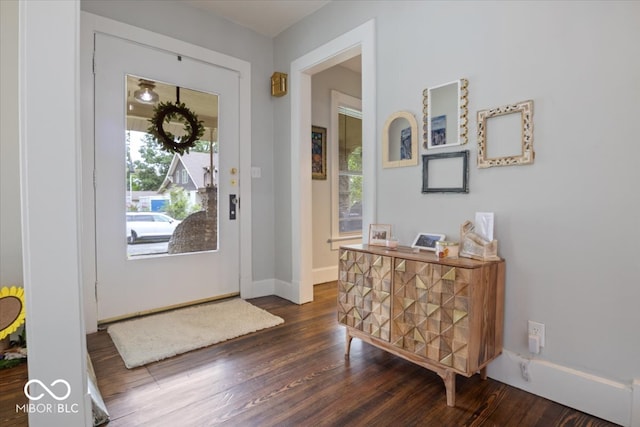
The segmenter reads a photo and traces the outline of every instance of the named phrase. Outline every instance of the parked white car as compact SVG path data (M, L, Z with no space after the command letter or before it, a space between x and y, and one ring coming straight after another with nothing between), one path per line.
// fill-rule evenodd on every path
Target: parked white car
M181 222L161 213L151 212L126 212L126 235L128 244L133 244L141 240L168 241L171 237L177 225Z

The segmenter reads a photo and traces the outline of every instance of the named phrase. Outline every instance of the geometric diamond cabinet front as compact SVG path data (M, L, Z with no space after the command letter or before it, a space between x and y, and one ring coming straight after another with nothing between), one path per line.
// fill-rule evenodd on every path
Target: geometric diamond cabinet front
M388 342L390 338L391 316L391 257L356 251L341 249L339 255L338 308L338 322L362 331L372 336Z
M394 287L392 320L393 324L391 342L395 346L463 372L467 371L469 356L469 311L471 270L452 266L396 258L394 269Z

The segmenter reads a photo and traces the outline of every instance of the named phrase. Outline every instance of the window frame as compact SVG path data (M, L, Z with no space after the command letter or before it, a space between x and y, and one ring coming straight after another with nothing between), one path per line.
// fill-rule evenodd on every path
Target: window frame
M332 250L337 250L341 245L346 244L359 243L362 239L362 232L341 233L339 227L340 218L339 215L339 119L338 115L340 107L352 109L362 112L362 100L332 89L331 94L331 118L330 122L331 126L330 133L330 150L329 175L331 178L331 236L330 241ZM364 171L362 175L364 181Z

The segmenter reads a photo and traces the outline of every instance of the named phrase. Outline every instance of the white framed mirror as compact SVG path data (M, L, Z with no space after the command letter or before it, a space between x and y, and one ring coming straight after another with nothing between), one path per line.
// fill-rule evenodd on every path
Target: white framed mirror
M423 115L424 145L425 149L442 148L466 144L468 140L468 80L464 79L457 80L423 90Z
M418 164L418 152L417 121L412 113L405 111L400 111L391 114L385 123L382 134L383 150L383 168L389 168L410 166L414 166Z

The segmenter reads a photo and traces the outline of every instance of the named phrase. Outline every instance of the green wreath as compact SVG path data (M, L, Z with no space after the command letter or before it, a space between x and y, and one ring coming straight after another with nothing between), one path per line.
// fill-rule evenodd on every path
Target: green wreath
M205 131L204 125L192 111L183 103L161 102L154 109L154 115L149 121L151 124L146 132L153 135L157 142L161 143L164 150L170 153L177 153L181 155L185 153L189 153L189 149L193 147L197 141L201 138ZM184 124L185 135L181 137L177 137L170 133L164 130L163 125L172 121L178 121Z

